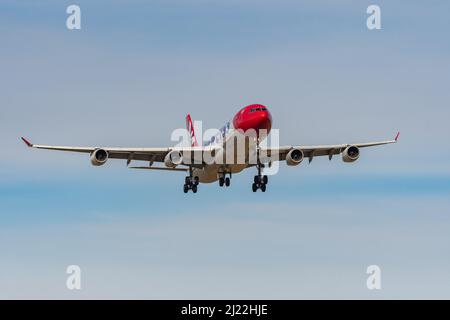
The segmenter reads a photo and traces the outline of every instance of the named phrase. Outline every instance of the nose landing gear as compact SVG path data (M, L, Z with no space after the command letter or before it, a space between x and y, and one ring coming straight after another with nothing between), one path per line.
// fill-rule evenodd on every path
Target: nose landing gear
M231 182L231 172L230 175L229 173L230 177L225 177L226 173L221 173L219 177L219 186L222 187L225 185L227 187L229 187Z

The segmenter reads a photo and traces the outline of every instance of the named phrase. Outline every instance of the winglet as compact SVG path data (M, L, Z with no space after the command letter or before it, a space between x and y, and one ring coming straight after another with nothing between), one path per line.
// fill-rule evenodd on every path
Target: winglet
M28 140L23 137L21 137L21 138L25 144L29 147L33 147L33 144L28 141Z
M395 137L394 141L397 142L399 138L400 134L400 132L398 132Z

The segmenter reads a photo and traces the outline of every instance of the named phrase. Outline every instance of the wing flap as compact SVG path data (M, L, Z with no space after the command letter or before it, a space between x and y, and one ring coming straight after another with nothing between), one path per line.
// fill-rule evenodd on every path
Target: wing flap
M170 171L180 171L185 172L189 170L190 169L184 168L176 168L160 167L156 167L146 166L148 167L143 166L139 166L137 167L128 167L131 169L136 169L153 170Z

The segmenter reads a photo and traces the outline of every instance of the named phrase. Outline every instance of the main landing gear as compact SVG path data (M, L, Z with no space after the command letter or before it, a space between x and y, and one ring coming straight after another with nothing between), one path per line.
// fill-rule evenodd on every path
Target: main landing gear
M222 173L219 177L219 186L222 187L225 185L227 187L229 187L231 182L231 175L230 173L230 177L225 177L225 173Z
M252 185L252 191L255 192L259 189L263 192L267 191L266 190L266 186L268 182L268 178L266 175L262 175L261 172L261 167L259 164L258 169L258 175L254 176L254 182Z
M184 194L185 193L186 193L190 190L192 190L193 193L197 193L197 188L199 184L199 177L197 176L193 177L192 171L192 167L189 171L190 175L186 177L185 178L185 183L183 187Z

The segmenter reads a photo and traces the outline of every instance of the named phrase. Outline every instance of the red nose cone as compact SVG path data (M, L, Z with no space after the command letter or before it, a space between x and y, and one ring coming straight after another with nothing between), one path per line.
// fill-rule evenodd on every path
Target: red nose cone
M259 104L253 104L243 108L237 113L233 119L233 125L235 129L239 129L245 132L252 129L255 130L259 137L260 130L266 130L267 133L269 133L271 128L272 122L272 118L270 113L267 107L263 105Z

